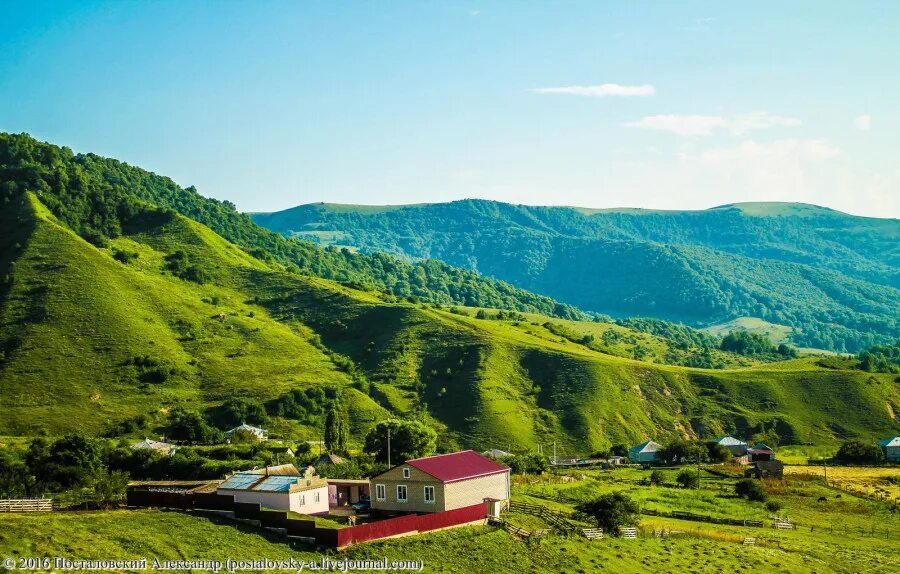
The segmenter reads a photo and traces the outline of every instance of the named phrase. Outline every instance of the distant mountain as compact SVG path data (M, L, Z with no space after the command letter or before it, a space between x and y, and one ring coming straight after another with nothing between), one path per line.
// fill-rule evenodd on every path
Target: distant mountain
M900 220L857 217L814 205L783 203L753 203L726 205L703 211L660 211L633 209L598 210L566 207L534 207L479 200L464 200L450 203L401 206L368 206L309 204L278 212L251 215L257 223L285 235L309 239L324 245L348 247L366 253L384 252L413 260L432 258L485 274L586 310L616 316L647 316L708 327L742 318L754 318L789 328L791 341L798 346L852 352L900 338Z

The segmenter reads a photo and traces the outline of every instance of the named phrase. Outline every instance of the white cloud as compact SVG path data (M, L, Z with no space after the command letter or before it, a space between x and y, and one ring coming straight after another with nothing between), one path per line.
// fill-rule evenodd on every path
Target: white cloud
M840 155L841 150L822 139L803 140L793 139L786 139L772 142L760 143L750 140L742 142L739 146L707 149L695 154L681 152L678 157L683 161L696 161L712 164L722 164L748 165L753 162L781 163L796 164L806 162L820 162Z
M871 128L871 116L867 114L863 114L856 117L853 122L855 127L860 130L867 131Z
M637 96L639 97L655 95L655 87L649 84L639 85L624 85L612 83L606 83L598 85L549 87L532 89L532 92L543 94L557 94L593 97L618 96L632 97Z
M745 114L727 116L715 115L693 115L673 114L648 116L634 122L625 123L628 127L669 132L684 137L708 136L719 130L727 131L733 135L742 135L752 131L782 127L793 127L801 125L801 121L796 118L773 115L765 111L759 111Z

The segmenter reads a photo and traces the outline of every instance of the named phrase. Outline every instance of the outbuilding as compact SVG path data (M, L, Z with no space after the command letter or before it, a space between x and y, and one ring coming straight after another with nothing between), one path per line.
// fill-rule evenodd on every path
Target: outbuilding
M900 462L900 436L890 438L879 442L879 445L884 452L886 461L891 462Z
M747 454L748 447L747 443L731 436L725 436L716 440L716 444L724 447L729 450L733 457L740 457Z
M263 508L290 511L308 515L328 514L328 484L325 480L315 475L311 468L307 468L301 476L295 476L288 474L260 474L256 472L245 472L234 474L217 487L217 494L234 496L235 502L259 504Z
M454 453L437 455L410 460L370 479L371 505L373 510L385 512L429 513L451 510L476 505L490 499L496 505L510 499L510 468L474 451L469 450Z
M639 463L653 463L657 461L659 453L663 447L659 444L651 440L646 441L646 442L636 445L629 450L629 459L634 462Z
M239 426L228 430L224 432L226 438L230 439L235 432L242 431L252 434L256 439L262 441L267 439L267 430L243 423Z

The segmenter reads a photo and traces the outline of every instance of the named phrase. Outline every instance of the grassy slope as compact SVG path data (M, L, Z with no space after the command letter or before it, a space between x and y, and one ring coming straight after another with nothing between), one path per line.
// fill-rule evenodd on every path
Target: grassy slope
M6 415L0 423L0 434L25 434L45 426L54 433L76 427L97 432L108 422L178 404L211 406L234 394L266 400L295 387L321 383L347 388L351 381L312 340L317 335L327 348L351 358L372 383L371 397L350 391L355 435L390 411L405 415L425 407L436 423L465 445L523 448L558 440L563 448L591 449L650 437L663 438L693 432L708 435L734 431L764 420L780 420L779 434L791 441L829 441L836 434L894 433L900 426L887 415L886 402L899 403L896 386L888 376L819 369L811 359L743 369L712 371L661 366L609 355L504 321L485 321L428 307L383 302L377 295L353 290L326 280L301 277L258 262L197 223L178 217L130 230L112 246L139 252L137 261L125 266L57 224L35 199L4 212L3 230L18 229L20 235L6 238L0 254L15 250L13 278L3 306L0 341L19 339L0 370L0 403ZM204 286L186 282L162 271L163 257L179 247L214 278ZM176 372L163 385L143 384L128 359L145 354ZM571 324L572 328L594 329L594 324Z
M96 431L108 422L178 404L201 406L221 401L235 394L266 400L295 387L326 382L342 387L350 382L323 353L309 343L310 331L273 321L262 308L247 303L248 295L236 289L240 276L231 272L235 266L250 270L263 270L263 266L199 225L179 217L156 232L156 240L144 233L116 240L114 244L141 254L134 264L124 265L112 259L108 251L94 248L57 223L35 200L18 206L17 215L34 220L34 232L23 244L15 265L12 285L2 313L2 336L7 341L17 336L23 343L9 353L0 375L0 405L16 414L2 420L3 433L27 433L43 427L54 432L74 428ZM218 285L198 285L161 273L162 257L176 244L189 252L194 260L211 269ZM176 372L163 384L141 384L133 366L126 364L132 357L146 355Z

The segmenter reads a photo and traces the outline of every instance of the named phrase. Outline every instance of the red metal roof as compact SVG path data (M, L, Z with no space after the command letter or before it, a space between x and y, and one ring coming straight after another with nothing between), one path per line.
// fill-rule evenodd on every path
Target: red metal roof
M436 455L407 461L406 464L416 468L444 482L451 482L509 471L507 467L472 450Z

